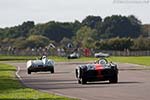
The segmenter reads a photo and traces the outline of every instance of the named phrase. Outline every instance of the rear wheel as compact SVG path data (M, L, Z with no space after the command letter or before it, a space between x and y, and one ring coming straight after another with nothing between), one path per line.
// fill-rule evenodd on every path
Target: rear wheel
M112 71L112 73L113 71L112 76L109 80L110 83L118 83L118 70L117 65L115 66L111 66Z
M52 68L51 71L51 73L54 73L54 68Z
M81 82L79 78L78 80L78 84L81 84Z
M76 69L75 74L76 72L76 77L78 80L78 84L86 84L87 82L83 77L84 72L83 71L80 67Z
M113 76L109 81L111 83L118 83L118 75L117 74Z
M81 78L81 84L87 84L87 81L83 78Z
M30 74L31 74L31 71L28 69L27 73Z
M71 57L69 56L66 58L71 59Z

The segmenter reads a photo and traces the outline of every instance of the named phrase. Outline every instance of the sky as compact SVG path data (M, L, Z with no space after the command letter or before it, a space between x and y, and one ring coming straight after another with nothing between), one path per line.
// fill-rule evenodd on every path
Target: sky
M73 22L76 20L82 21L85 17L89 15L100 16L103 18L107 17L105 16L118 15L126 15L124 16L134 15L140 20L141 20L143 24L150 24L150 0L0 0L0 26L1 28L14 26L19 25L26 21L34 21L36 24L41 23L45 23L51 21L69 22Z

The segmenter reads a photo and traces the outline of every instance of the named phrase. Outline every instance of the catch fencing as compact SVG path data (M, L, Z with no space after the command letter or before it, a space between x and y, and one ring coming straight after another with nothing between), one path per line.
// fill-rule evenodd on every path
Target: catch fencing
M150 51L149 50L147 51L103 51L101 52L105 52L113 56L150 56Z
M49 56L65 56L69 55L65 50L61 49L58 50L54 49L49 49L51 50L45 49L30 49L22 50L16 49L8 50L4 50L0 49L0 55L13 55L28 56L40 56L44 55ZM94 56L95 53L101 52L110 54L112 56L150 56L150 50L144 51L131 51L127 50L125 51L121 51L107 50L108 51L104 50L95 50L97 51L91 50L90 53L89 57L90 56ZM78 52L79 52L81 56L85 56L85 54L83 50L79 50Z

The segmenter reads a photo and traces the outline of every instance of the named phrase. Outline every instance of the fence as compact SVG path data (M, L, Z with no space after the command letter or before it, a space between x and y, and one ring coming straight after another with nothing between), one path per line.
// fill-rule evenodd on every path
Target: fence
M26 56L24 55L29 56L40 56L44 55L51 56L66 56L69 54L64 51L66 50L61 49L49 49L51 50L45 49L30 49L22 50L16 49L8 50L4 50L0 49L0 55L15 55ZM100 51L96 51L92 50L91 53L90 57L91 56L95 55L93 54L95 53L102 52L110 54L112 56L150 56L150 50L144 51L128 51L130 50L122 51L106 51L104 50ZM84 54L83 50L81 50L79 51L81 56L84 56L85 52Z
M147 51L104 51L102 52L106 52L113 56L150 56L150 51L149 50Z

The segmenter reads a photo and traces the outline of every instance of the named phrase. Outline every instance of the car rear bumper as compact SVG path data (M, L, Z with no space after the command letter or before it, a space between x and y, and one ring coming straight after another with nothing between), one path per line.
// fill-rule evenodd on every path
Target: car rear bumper
M52 66L38 66L34 67L36 66L32 67L32 66L27 69L33 72L44 71L49 71L53 70L54 67Z
M101 71L94 70L90 71L88 71L84 72L82 78L83 78L87 81L103 81L108 80L114 77L115 74L116 76L117 72L114 70L109 69L105 70L105 69Z

